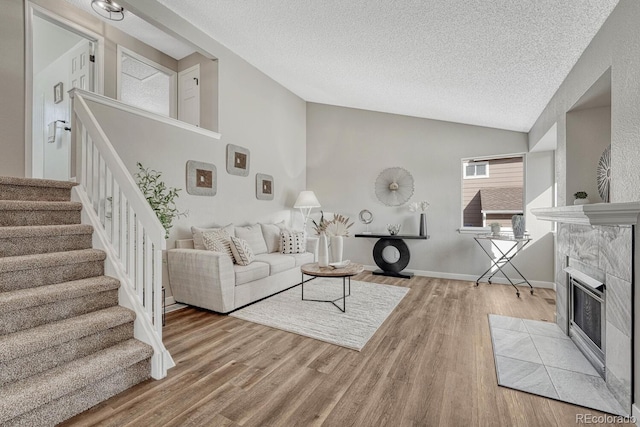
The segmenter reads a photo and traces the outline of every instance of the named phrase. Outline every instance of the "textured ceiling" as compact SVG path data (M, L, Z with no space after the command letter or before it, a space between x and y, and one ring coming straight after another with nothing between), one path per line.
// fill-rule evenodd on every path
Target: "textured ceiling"
M307 101L521 131L528 131L588 44L616 5L618 0L325 0L318 1L282 0L157 0L201 29L271 77Z
M91 5L91 0L65 0L68 2L116 28L170 56L175 59L182 59L195 51L193 48L158 29L125 9L125 18L121 21L111 21L102 17L92 10Z

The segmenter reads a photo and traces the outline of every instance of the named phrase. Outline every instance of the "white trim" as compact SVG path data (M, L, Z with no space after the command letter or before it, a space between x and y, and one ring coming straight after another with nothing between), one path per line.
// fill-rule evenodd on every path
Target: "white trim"
M169 114L171 118L177 118L177 72L158 63L119 44L118 44L116 49L117 53L116 58L116 99L121 101L121 89L122 81L121 77L122 71L122 55L124 54L153 68L167 75L170 79L170 99Z
M32 150L33 140L32 130L33 126L33 21L34 15L60 26L96 44L94 71L94 93L104 94L104 56L105 46L104 37L74 22L60 16L49 10L27 0L25 15L25 122L25 177L33 177L33 154Z
M481 210L482 213L491 214L523 214L523 211L521 210Z
M603 203L557 207L553 207L537 208L531 209L531 213L536 216L539 220L553 221L572 224L593 225L634 225L638 223L638 216L640 213L640 202L627 202L625 203Z
M487 233L491 231L490 227L462 227L458 229L457 230L459 234L476 234Z
M167 124L196 133L219 140L221 138L221 134L177 120L173 118L150 112L146 110L123 103L104 96L80 90L76 88L77 93L81 94L84 99L114 108L132 114ZM74 94L70 91L70 95Z
M472 282L475 286L475 282L478 277L473 275L441 272L437 272L411 269L407 269L402 271L404 271L412 273L417 276L455 280ZM555 291L556 287L555 283L551 282L530 280L529 283L535 288L553 289ZM511 285L506 279L495 277L491 279L493 284ZM364 268L367 271L379 270L379 267L375 266L365 265ZM516 282L520 282L521 280L512 278L512 281ZM486 283L480 283L486 285Z

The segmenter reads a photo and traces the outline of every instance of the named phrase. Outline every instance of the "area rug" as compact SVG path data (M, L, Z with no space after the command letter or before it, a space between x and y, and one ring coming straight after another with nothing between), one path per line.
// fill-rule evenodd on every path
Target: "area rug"
M569 337L554 323L515 318L490 314L489 319L498 384L502 386L617 415L627 416L628 412L617 401L602 378Z
M406 288L351 280L351 295L346 298L346 313L341 312L334 304L326 302L302 301L300 285L232 313L229 315L245 320L283 330L359 351L363 349L366 344L407 293L410 289ZM334 278L317 278L304 284L305 299L334 299L342 297L342 280ZM342 306L342 300L336 303Z

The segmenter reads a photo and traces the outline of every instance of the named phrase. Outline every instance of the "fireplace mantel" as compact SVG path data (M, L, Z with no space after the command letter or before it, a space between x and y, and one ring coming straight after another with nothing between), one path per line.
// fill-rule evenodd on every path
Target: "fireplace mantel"
M563 223L589 225L634 225L638 223L638 216L640 213L640 202L629 202L625 203L603 203L556 207L535 208L530 211L540 220L553 221Z

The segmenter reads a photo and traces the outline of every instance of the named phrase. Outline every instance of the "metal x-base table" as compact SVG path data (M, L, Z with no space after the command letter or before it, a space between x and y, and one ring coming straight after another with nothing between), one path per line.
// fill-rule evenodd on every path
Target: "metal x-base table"
M478 286L480 281L486 276L488 276L488 283L491 284L491 280L499 271L505 278L516 290L517 297L520 297L520 290L515 286L525 283L530 287L530 294L534 293L532 285L529 282L515 266L511 261L525 247L529 244L532 239L526 234L522 237L517 238L510 234L502 234L498 235L490 234L478 234L474 239L490 259L492 264L476 281L476 286ZM507 264L511 266L520 277L522 281L514 283L509 276L505 273L503 269ZM482 244L482 240L489 240L494 248L495 247L501 256L496 261L493 256ZM510 242L511 246L504 252L496 242L497 241L506 242ZM493 267L497 267L497 270L492 272Z

